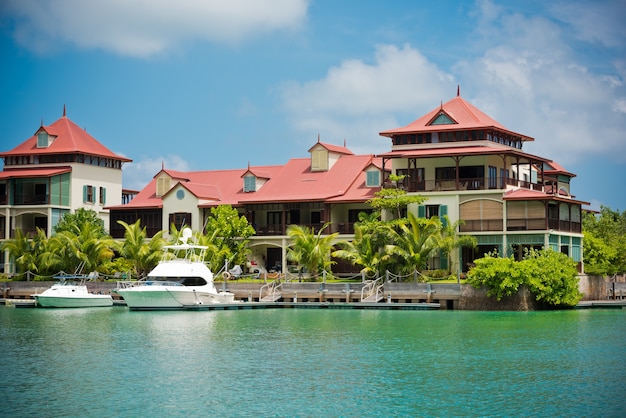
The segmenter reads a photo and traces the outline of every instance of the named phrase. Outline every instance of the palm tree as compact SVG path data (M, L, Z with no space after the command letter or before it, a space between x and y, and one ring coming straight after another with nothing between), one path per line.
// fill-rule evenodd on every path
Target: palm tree
M15 238L4 242L1 246L2 251L8 251L10 258L14 261L16 268L16 273L25 273L29 271L34 272L38 272L38 264L37 262L38 254L35 250L35 241L29 238L28 234L24 234L22 230L18 228L15 231ZM38 227L38 236L40 230Z
M443 254L447 258L448 274L451 274L452 270L452 264L451 253L455 248L466 247L476 248L478 242L474 236L466 235L457 236L458 227L464 224L464 220L458 220L452 224L448 216L449 215L443 215L444 220L441 232L440 248Z
M390 235L393 240L393 244L387 245L386 251L393 255L397 259L400 266L399 270L403 273L410 273L416 270L421 270L426 267L428 259L440 246L440 233L442 226L441 221L435 217L426 220L417 217L410 211L406 222L399 224L398 229L390 227Z
M156 266L162 257L165 241L162 236L164 231L158 231L149 241L147 238L146 227L141 228L140 225L141 220L137 220L134 224L130 225L123 221L117 222L124 227L125 231L124 235L125 239L118 249L120 255L133 263L133 276L137 277L141 277L145 275Z
M287 258L297 263L301 268L306 267L309 273L314 276L323 270L329 270L333 263L330 257L331 250L333 246L333 242L338 233L326 235L322 235L323 231L331 224L326 222L316 235L312 228L295 225L290 225L287 230L287 235L293 240L293 244L287 249Z
M42 260L51 268L56 268L65 272L96 271L104 263L110 260L114 255L113 249L115 245L114 241L108 236L102 236L98 225L89 223L84 223L62 231L55 234L48 242L48 248Z
M389 258L389 254L385 254L378 243L377 232L366 232L367 228L355 223L355 235L353 241L342 241L336 244L342 249L337 250L332 253L333 257L349 260L354 265L362 266L361 272L369 275L381 273L380 268Z

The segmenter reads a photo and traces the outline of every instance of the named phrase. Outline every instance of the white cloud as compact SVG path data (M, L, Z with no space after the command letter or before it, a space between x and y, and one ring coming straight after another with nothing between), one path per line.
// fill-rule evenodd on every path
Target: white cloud
M139 159L123 166L123 187L132 190L142 190L162 168L178 171L190 171L189 163L181 157L175 154L170 154L163 157L151 157L143 156Z
M592 2L585 2L568 0L565 2L558 2L551 4L550 11L556 18L569 24L574 28L576 38L591 43L599 43L609 47L623 46L624 40L626 37L626 26L623 24L626 19L626 5L623 0L596 0Z
M626 129L626 122L623 111L625 91L617 62L612 69L614 74L601 73L586 66L567 41L566 29L547 18L527 17L517 14L495 16L489 25L493 38L498 40L495 45L487 47L481 56L471 61L459 62L453 72L474 88L474 97L469 98L473 103L510 129L536 138L536 142L525 147L527 151L554 159L563 164L583 161L588 153L603 154L609 157L626 154L626 145L620 133ZM582 12L580 4L575 4L572 10L559 9L562 14L572 15L575 11ZM587 4L587 8L592 9L594 5ZM594 23L601 26L601 20Z
M464 97L511 130L534 137L536 141L525 147L526 151L553 159L565 165L583 161L589 154L602 155L614 159L626 154L626 141L622 140L626 127L626 93L623 80L626 72L623 60L590 64L583 61L585 53L578 53L571 43L571 38L599 38L582 33L577 37L571 34L572 27L562 26L554 16L541 17L510 13L488 1L481 1L473 14L480 23L471 41L474 49L482 47L482 53L465 61L459 61L448 74L411 46L382 45L377 47L372 65L360 60L347 60L330 69L324 78L301 83L294 82L283 85L282 98L294 128L310 142L319 132L325 142L340 143L345 139L354 152L381 152L389 149L389 141L376 135L379 131L405 125L438 105L440 100L446 101L453 97L458 79ZM561 16L586 15L583 10L595 8L594 4L575 3L570 10L560 9ZM591 13L596 20L588 25L603 25L602 13ZM593 51L598 46L587 44L586 48ZM608 35L602 39L608 43Z
M411 118L436 105L436 98L442 99L452 97L454 86L453 77L440 70L417 50L407 45L400 48L390 45L380 45L376 49L373 65L359 60L347 60L329 70L325 78L304 83L290 82L282 86L283 101L295 129L306 137L307 141L313 140L316 133L321 133L323 142L341 144L345 138L349 149L356 153L382 152L389 149L390 141L377 135L379 131L393 128L412 122ZM397 116L408 112L410 118L398 123Z
M277 30L290 30L298 28L305 21L309 0L231 0L227 1L213 0L152 0L148 2L140 0L63 0L51 1L29 0L4 0L0 12L5 19L10 19L15 29L15 38L27 48L41 52L46 52L65 42L85 48L98 48L124 55L144 57L163 52L183 42L197 40L213 42L236 43L256 35Z

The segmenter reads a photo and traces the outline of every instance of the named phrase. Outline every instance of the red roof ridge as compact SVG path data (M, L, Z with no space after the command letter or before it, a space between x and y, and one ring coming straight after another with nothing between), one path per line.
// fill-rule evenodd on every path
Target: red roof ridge
M496 129L505 133L521 137L522 141L533 141L534 138L509 130L497 121L460 96L456 96L417 119L404 126L380 132L381 136L393 137L394 135L427 132L436 132L456 130ZM456 122L455 124L432 124L433 121L440 112L443 112Z
M329 151L335 152L347 155L354 155L354 153L347 148L343 146L336 145L322 142L318 140L318 142L308 150L310 152L315 146L320 145L325 148Z

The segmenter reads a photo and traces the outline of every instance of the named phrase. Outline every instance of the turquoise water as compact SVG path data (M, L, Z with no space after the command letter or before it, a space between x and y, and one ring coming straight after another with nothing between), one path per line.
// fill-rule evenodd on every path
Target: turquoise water
M0 335L2 390L0 397L0 416L124 417L181 416L350 417L382 416L624 416L626 396L626 310L585 310L523 313L505 312L333 310L293 309L184 312L131 312L122 307L81 309L20 309L0 307Z

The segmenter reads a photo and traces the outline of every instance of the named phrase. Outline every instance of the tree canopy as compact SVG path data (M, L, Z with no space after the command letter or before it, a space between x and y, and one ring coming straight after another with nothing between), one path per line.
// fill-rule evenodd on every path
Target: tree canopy
M626 211L621 212L602 206L599 214L590 212L586 213L583 219L584 247L583 258L585 265L585 272L589 274L604 275L612 275L618 273L626 273Z
M74 212L69 212L64 214L58 223L54 226L53 231L55 233L59 233L65 231L70 231L77 234L86 224L91 224L96 228L91 230L97 235L102 236L107 235L103 219L99 217L97 212L91 209L79 208Z
M575 262L565 254L548 249L543 250L529 250L522 261L515 261L512 257L502 258L492 254L480 259L475 260L475 266L468 272L467 283L477 288L483 286L488 288L487 294L499 300L506 296L511 296L523 285L527 287L537 300L551 306L575 306L583 296L578 289L577 271Z

